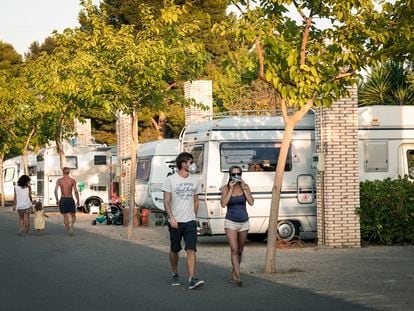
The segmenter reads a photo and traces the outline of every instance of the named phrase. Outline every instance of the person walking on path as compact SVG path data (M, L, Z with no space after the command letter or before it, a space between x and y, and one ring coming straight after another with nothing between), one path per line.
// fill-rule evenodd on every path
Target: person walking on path
M34 227L37 231L38 234L43 235L45 228L45 219L49 217L44 211L43 207L41 202L36 202L35 206L35 210L34 215L35 213L34 223Z
M60 213L63 215L65 228L69 236L73 235L74 225L76 221L76 207L80 206L79 201L79 193L77 189L76 182L74 179L69 176L70 170L67 166L62 169L63 176L57 180L54 192L57 204L59 207ZM59 201L58 192L60 187L61 197ZM73 197L74 192L76 199L76 206ZM71 221L69 222L68 214L72 215L71 216Z
M17 184L14 188L14 194L13 211L17 211L19 219L19 227L18 236L24 236L29 233L30 221L30 215L32 211L32 202L30 182L30 177L27 175L22 175L18 180Z
M246 207L246 200L251 206L255 203L249 187L241 177L242 175L242 169L238 166L232 166L229 170L229 182L222 188L221 203L223 208L227 207L224 225L225 231L231 251L231 261L232 265L231 280L240 288L242 285L240 270L240 262L241 264L243 250L246 242L248 231L250 229L249 218Z
M204 281L195 277L196 257L197 230L196 217L199 205L198 194L200 191L200 187L197 176L193 175L196 171L196 166L193 162L193 157L190 153L181 152L176 159L177 172L167 177L162 186L164 205L165 210L168 216L168 225L170 236L170 247L169 258L172 271L172 286L180 285L178 270L179 253L182 248L181 243L182 239L184 239L187 256L187 271L189 280L188 289L195 289L204 285Z

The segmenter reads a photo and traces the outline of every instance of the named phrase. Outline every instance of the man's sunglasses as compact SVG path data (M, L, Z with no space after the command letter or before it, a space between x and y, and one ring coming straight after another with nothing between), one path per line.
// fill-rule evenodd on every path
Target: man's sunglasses
M231 176L240 176L243 174L239 173L231 173Z

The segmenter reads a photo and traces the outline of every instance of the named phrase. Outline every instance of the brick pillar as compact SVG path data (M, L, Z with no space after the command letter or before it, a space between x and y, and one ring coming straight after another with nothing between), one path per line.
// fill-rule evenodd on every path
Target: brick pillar
M92 143L93 143L93 141L91 133L91 119L87 119L83 120L86 122L82 123L77 119L75 119L74 122L74 131L77 135L75 139L76 139L76 145L79 146L86 146Z
M120 196L127 202L129 202L130 196L130 178L131 170L130 151L130 147L132 139L132 121L130 116L119 112L117 118L117 124L116 128L117 132L118 152L118 159L120 170Z
M317 152L323 153L325 157L325 170L317 173L317 210L318 244L330 247L360 247L360 222L356 210L359 206L358 146L358 121L357 98L357 86L349 89L349 96L333 103L330 108L317 109L315 117L315 128Z
M185 108L185 124L187 125L195 122L206 121L208 117L211 117L213 112L212 107L213 100L212 95L212 80L197 80L191 82L187 81L184 85L184 94L186 99L194 99L198 104L202 104L208 107L208 110L203 110L200 108L193 105Z

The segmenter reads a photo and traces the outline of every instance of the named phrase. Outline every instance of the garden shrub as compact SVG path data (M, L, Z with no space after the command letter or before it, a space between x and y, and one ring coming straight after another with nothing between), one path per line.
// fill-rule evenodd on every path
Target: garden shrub
M362 240L369 243L392 244L399 243L401 244L414 242L414 183L409 181L407 177L400 178L393 180L389 178L381 180L360 182L360 207L357 211L360 216L361 232Z

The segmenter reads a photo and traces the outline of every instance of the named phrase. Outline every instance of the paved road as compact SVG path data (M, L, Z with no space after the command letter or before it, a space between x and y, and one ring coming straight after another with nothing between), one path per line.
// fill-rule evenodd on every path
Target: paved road
M309 286L312 279L306 272L280 276L280 281L256 277L253 272L244 277L246 287L236 288L227 282L229 268L203 261L198 266L199 275L206 281L206 286L195 291L189 291L183 286L175 288L170 286L168 262L166 252L140 244L110 238L88 232L78 228L73 237L65 236L62 224L47 223L47 234L43 236L18 237L16 233L17 216L6 210L0 210L0 244L0 292L1 310L180 310L334 310L414 310L414 300L411 296L413 291L413 248L399 248L407 252L400 261L397 256L390 261L389 254L384 258L374 258L377 266L369 271L370 275L359 275L362 267L355 267L356 275L351 272L340 275L348 279L332 278L322 275L320 279L328 281L325 287L321 283L315 282L316 287ZM385 298L389 305L367 303L357 295L364 294L364 289L369 283L367 278L373 278L378 286L402 288L400 295L393 294ZM318 261L322 266L332 262L334 252L316 251L286 251L281 254L281 260L291 260L293 267L304 257L309 258L309 266ZM340 298L328 289L336 290L339 284L344 283L346 288L350 282L354 282L354 294L358 297L351 303L349 297ZM217 242L205 240L200 245L205 248L205 252L212 252ZM390 283L383 283L382 272L387 271L387 279L394 267L396 272ZM263 245L255 244L251 246L251 256L245 260L253 260L258 253L253 249L263 249ZM180 270L185 271L184 264L181 260ZM299 285L294 283L301 278L305 278ZM221 245L217 248L228 251L225 246ZM345 256L348 260L352 260L353 256ZM346 255L345 249L338 252ZM379 301L383 301L385 297L378 297Z

